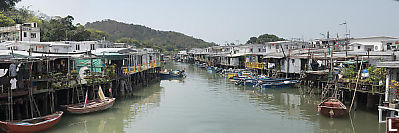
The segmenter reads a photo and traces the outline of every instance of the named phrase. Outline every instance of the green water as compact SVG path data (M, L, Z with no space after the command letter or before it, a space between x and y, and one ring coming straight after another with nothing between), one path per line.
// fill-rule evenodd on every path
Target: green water
M303 133L322 132L345 133L349 132L370 133L385 132L385 124L378 124L377 113L358 110L349 117L334 119L319 115L317 111L317 104L320 102L317 96L313 95L303 94L301 90L297 88L283 89L261 90L253 88L238 86L217 74L207 72L206 70L187 64L179 63L173 63L169 68L180 69L186 68L187 77L183 80L161 81L140 89L136 91L134 97L122 99L118 99L114 106L108 110L102 112L84 115L65 115L57 125L46 132L67 133L114 133L126 132L131 133L248 133L271 132L280 133L290 132Z

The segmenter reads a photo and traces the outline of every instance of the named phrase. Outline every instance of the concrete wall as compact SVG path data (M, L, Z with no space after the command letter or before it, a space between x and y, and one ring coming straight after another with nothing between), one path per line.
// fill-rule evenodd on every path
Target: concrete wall
M289 58L289 64L288 62L289 68L289 73L300 73L301 69L301 60L298 58ZM280 65L281 63L281 72L282 72L286 73L287 71L287 59L283 59L285 60L281 60Z
M237 57L233 58L230 58L230 66L239 66L239 58Z

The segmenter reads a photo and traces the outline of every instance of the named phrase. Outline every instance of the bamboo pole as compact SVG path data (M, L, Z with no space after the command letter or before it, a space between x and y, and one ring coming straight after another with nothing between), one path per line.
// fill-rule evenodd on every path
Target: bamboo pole
M361 61L359 70L357 76L356 84L354 92L351 103L349 110L349 114L351 112L353 104L355 99L356 93L358 86L358 84L359 80L362 67L363 62L363 58L362 56L362 61Z

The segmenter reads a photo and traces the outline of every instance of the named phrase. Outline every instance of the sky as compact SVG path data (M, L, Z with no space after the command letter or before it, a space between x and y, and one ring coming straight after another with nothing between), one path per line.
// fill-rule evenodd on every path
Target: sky
M346 31L345 25L338 25L346 21L348 30L352 37L387 36L399 37L399 1L391 0L23 0L17 4L17 7L29 7L30 10L42 12L50 16L60 16L64 17L70 15L76 18L74 22L84 24L88 22L100 21L106 19L110 19L131 24L137 24L146 26L157 30L170 31L177 31L193 37L202 39L208 42L214 42L218 44L233 43L244 43L251 37L263 34L273 34L286 39L301 38L307 41L318 38L325 38L321 34L329 31L331 36L336 37L336 36L343 37Z

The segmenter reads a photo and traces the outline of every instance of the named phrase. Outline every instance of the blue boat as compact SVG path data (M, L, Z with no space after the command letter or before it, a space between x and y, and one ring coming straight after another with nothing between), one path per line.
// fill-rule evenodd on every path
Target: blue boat
M235 84L238 85L252 86L256 86L258 84L259 80L257 79L251 78L247 78L247 76L242 76L238 78L233 78L236 80Z
M261 88L267 89L278 88L287 88L292 87L299 81L295 80L289 80L291 81L277 82L273 82L265 83L261 84Z
M259 80L253 79L244 79L244 81L243 85L249 86L253 86L257 85L258 81Z
M160 75L161 79L165 79L176 78L182 78L186 76L184 73L184 70L173 70L175 71L166 72L168 71L162 72L160 72Z

